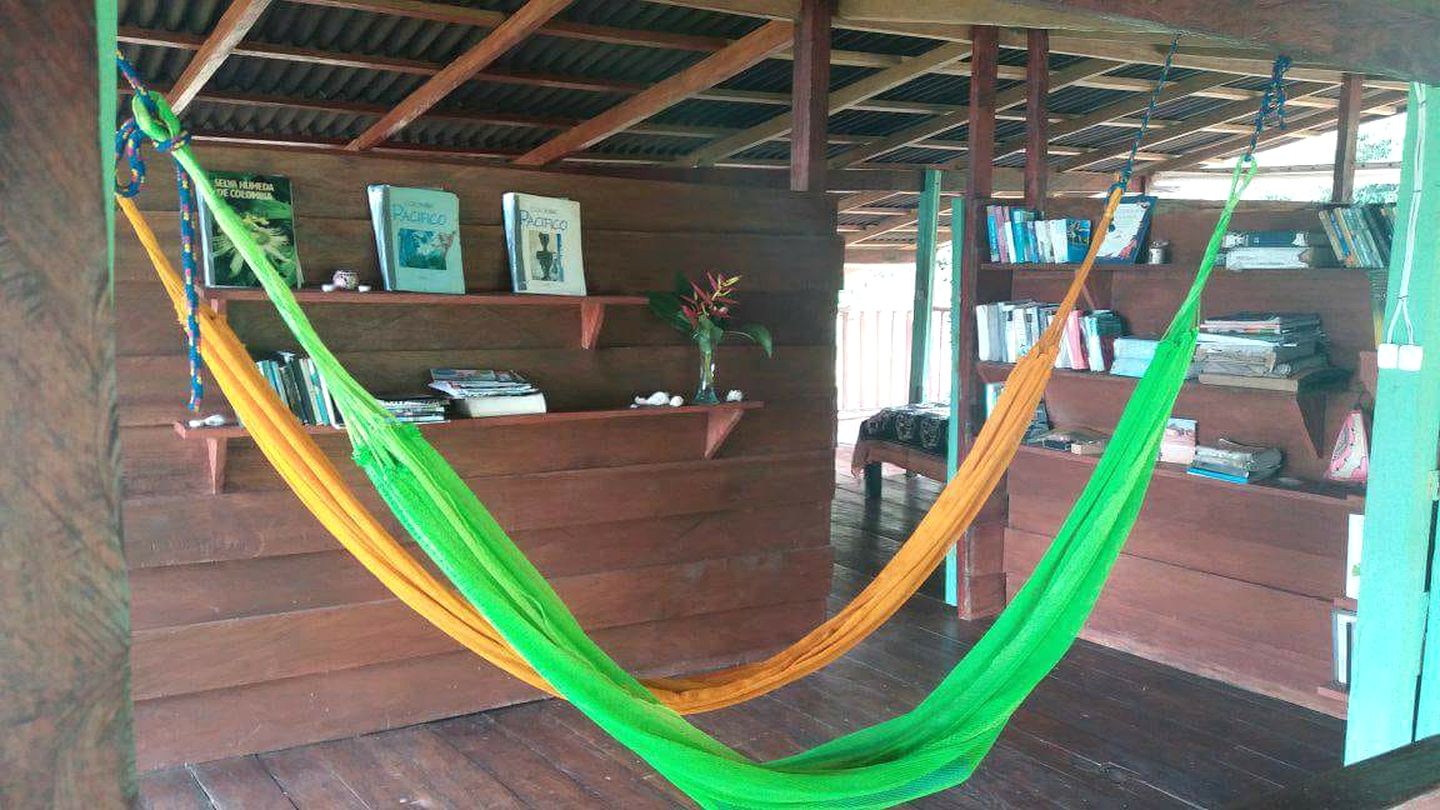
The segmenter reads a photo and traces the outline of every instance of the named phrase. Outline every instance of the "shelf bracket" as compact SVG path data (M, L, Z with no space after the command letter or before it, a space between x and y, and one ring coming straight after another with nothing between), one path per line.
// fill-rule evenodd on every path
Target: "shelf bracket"
M706 442L704 454L705 460L713 459L722 445L734 429L743 415L744 409L717 407L711 409L707 415L707 421Z
M581 332L580 345L582 349L589 350L595 349L605 316L605 305L599 302L591 301L582 301L580 307L580 324Z
M1294 401L1304 430L1317 457L1323 457L1327 451L1325 444L1325 424L1327 397L1324 390L1298 393Z

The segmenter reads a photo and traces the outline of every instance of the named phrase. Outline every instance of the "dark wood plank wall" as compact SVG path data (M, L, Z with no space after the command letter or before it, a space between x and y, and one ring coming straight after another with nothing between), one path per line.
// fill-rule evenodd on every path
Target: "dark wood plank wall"
M1291 490L1199 480L1170 469L1155 475L1142 513L1082 636L1194 672L1342 716L1344 705L1318 689L1330 680L1330 608L1344 592L1347 515L1364 511L1363 497L1309 487ZM1361 383L1354 378L1347 387L1303 399L1319 436L1313 436L1294 395L1186 383L1173 414L1198 419L1198 441L1210 444L1221 438L1282 447L1286 454L1285 475L1320 481L1342 419L1360 398ZM1228 272L1217 268L1201 300L1206 316L1245 309L1320 312L1333 365L1357 370L1360 353L1375 350L1367 278L1363 271L1341 270ZM1091 286L1098 306L1115 308L1133 334L1157 336L1164 330L1190 283L1218 213L1219 203L1160 201L1151 236L1172 242L1172 261L1167 266L1098 267ZM1007 590L1013 595L1043 553L1093 469L1093 460L1023 447L1007 477L1009 508L1004 550ZM1046 402L1054 423L1112 430L1134 384L1119 377L1057 373L1047 389ZM1058 300L1068 281L1068 271L1017 270L982 274L992 296ZM1314 204L1257 202L1241 204L1233 229L1320 229ZM1098 202L1051 200L1046 215L1096 217ZM1001 379L1005 368L986 368L986 378Z
M6 143L0 151L0 416L0 721L0 808L128 807L137 796L131 754L131 714L126 694L128 638L124 563L121 555L114 374L115 324L109 287L108 174L98 123L109 115L98 88L114 84L114 71L103 70L114 42L112 8L108 35L104 28L104 2L65 0L43 4L0 0L0 46L7 77L0 87L0 128Z
M347 266L379 286L364 189L367 182L446 186L460 195L467 284L473 291L508 290L499 199L508 190L573 197L583 205L587 284L595 295L668 288L675 273L743 273L739 317L770 324L778 342L774 359L739 344L719 352L719 382L766 404L746 414L715 460L703 461L704 415L489 427L436 433L436 443L599 638L628 666L647 672L694 670L746 660L795 638L822 618L831 575L827 512L833 488L834 372L833 323L842 259L832 205L819 195L672 184L402 160L207 147L198 154L206 167L284 173L294 181L302 265L312 284ZM126 496L124 513L133 600L136 725L141 769L283 747L532 699L536 694L459 648L395 601L308 515L248 440L231 443L225 492L208 495L204 443L179 439L168 425L183 414L186 374L180 332L135 238L123 232L117 246L120 411ZM661 389L691 393L698 356L682 337L638 307L609 307L597 350L579 349L578 308L367 305L310 306L318 330L364 384L379 393L420 391L431 366L515 368L533 377L546 391L553 411L623 407L633 394ZM255 350L295 348L268 304L230 302L230 322ZM175 241L173 190L159 178L141 199L168 245ZM348 460L348 441L328 436L320 442L379 515L384 509ZM225 408L221 394L211 385L205 411Z

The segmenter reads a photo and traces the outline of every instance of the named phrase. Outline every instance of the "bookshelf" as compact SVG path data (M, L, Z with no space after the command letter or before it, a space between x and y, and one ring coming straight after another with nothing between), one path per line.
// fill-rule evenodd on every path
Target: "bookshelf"
M1085 634L1089 639L1342 717L1346 706L1331 685L1329 610L1344 588L1347 515L1364 510L1363 489L1323 481L1331 446L1344 416L1373 389L1374 339L1369 279L1363 270L1215 269L1202 297L1205 316L1245 310L1318 312L1328 339L1332 365L1351 371L1348 380L1296 393L1185 382L1172 414L1197 420L1200 444L1214 444L1219 438L1281 448L1287 461L1276 480L1240 485L1189 475L1177 465L1157 465L1143 511ZM1127 334L1154 338L1163 332L1193 279L1219 207L1207 202L1160 200L1152 221L1150 238L1171 242L1168 264L1096 265L1080 307L1112 309L1124 319ZM1006 482L1008 503L1003 554L1009 594L1014 594L1051 539L1098 460L1027 445L1019 450ZM1044 397L1053 426L1112 430L1137 381L1104 373L1055 369ZM980 263L975 304L1014 299L1059 301L1079 265ZM1318 204L1243 203L1233 220L1233 230L1319 230ZM1098 202L1056 199L1046 206L1046 216L1098 218ZM976 383L1002 382L1013 367L1009 363L975 362ZM1253 654L1266 646L1284 650L1271 658Z
M326 291L314 289L294 290L295 298L304 305L348 305L357 304L407 306L543 307L578 308L580 316L579 347L588 350L595 350L608 306L645 306L649 302L645 296L621 295L566 296L505 293L467 293L462 295L379 291ZM266 293L260 289L236 288L212 288L205 290L205 296L214 311L224 313L231 302L269 302Z
M758 401L744 401L710 406L650 407L562 412L455 419L444 422L418 424L422 433L481 430L512 426L636 418L660 418L683 415L703 415L705 424L702 459L713 459L746 412L763 408L765 403ZM226 461L230 442L250 439L248 430L238 425L193 428L183 422L174 422L174 432L182 439L204 441L206 445L210 494L218 494L224 491ZM302 431L307 434L321 436L339 436L345 433L345 428L326 425L302 425Z

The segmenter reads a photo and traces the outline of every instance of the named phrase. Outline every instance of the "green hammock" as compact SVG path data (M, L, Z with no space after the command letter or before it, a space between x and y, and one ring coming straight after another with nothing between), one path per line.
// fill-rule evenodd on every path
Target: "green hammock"
M756 763L712 738L663 705L591 640L557 595L451 467L412 426L398 423L352 378L317 335L292 294L232 210L217 194L187 145L174 151L223 229L249 261L287 326L316 363L346 420L356 459L407 531L453 583L548 682L589 717L705 808L886 807L964 782L993 744L1012 713L1069 648L1090 612L1142 504L1166 421L1189 368L1196 338L1200 296L1234 210L1256 167L1248 152L1235 169L1230 192L1193 283L1123 413L1108 448L1052 544L1024 586L983 637L924 701L907 713L791 757ZM136 98L133 112L147 135L160 141L179 131L179 123L164 105L157 122Z

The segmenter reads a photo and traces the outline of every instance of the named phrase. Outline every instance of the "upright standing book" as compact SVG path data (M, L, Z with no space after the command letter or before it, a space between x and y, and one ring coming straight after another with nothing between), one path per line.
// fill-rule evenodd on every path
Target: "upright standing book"
M387 290L434 293L464 294L465 287L459 235L459 204L457 195L441 190L371 184L367 189L383 279Z
M1137 262L1146 239L1157 197L1138 195L1123 198L1114 215L1097 254L1097 263L1132 264Z
M554 294L580 296L586 295L583 261L580 204L573 200L510 192L503 195L503 213L513 288L516 293Z
M294 215L290 180L283 176L214 171L209 174L217 195L227 201L240 217L253 237L282 277L293 287L301 286L301 274L296 245ZM220 229L209 206L202 199L199 206L200 234L204 255L204 282L207 287L261 287L258 279L227 235Z

